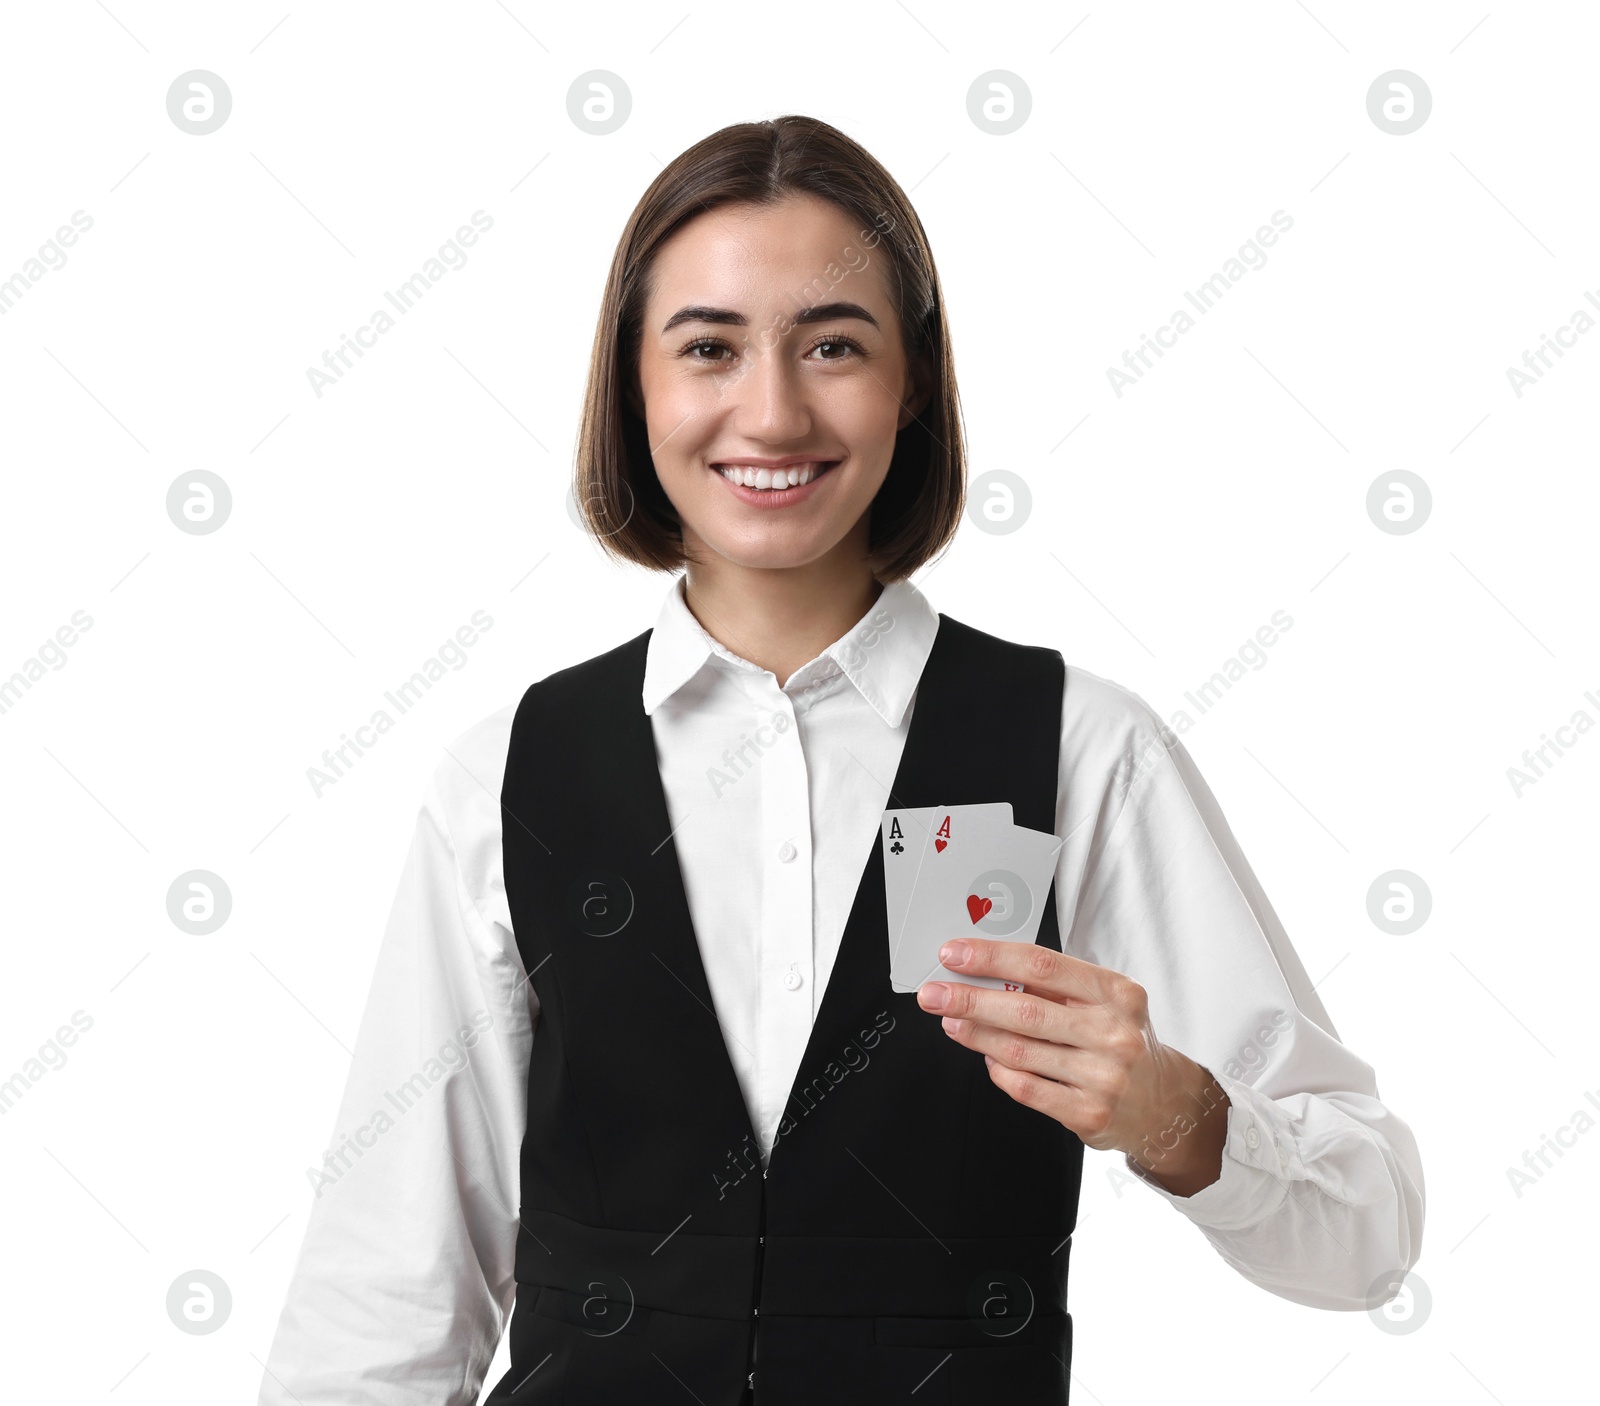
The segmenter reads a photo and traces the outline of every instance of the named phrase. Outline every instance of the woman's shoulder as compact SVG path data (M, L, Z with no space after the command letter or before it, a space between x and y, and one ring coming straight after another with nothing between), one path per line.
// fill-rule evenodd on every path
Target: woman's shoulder
M434 779L448 794L463 792L462 777L470 774L498 795L513 734L521 718L526 732L531 707L542 700L550 704L563 702L580 704L609 683L619 687L639 669L648 631L591 657L554 670L526 686L519 695L453 738L447 745Z
M1096 775L1104 782L1121 773L1125 787L1157 758L1179 744L1175 733L1141 694L1120 682L1067 660L1053 645L1006 639L942 614L940 630L953 625L967 648L983 648L1019 666L1019 680L1048 676L1061 679L1062 699L1060 762L1063 775L1072 775L1080 788Z
M446 741L429 783L424 804L460 851L482 837L498 835L500 823L500 797L508 745L519 701L512 700Z
M527 686L512 711L514 721L519 711L542 705L545 709L578 706L581 710L587 701L599 696L611 696L642 681L652 629L647 629L622 642L591 656L553 670Z
M482 774L482 769L502 763L520 699L512 699L459 733L446 744L446 755L440 767L453 756L464 765Z
M1081 665L1067 661L1064 700L1069 711L1088 716L1114 719L1123 724L1143 726L1153 730L1165 729L1165 725L1154 709L1140 693L1117 680L1095 672Z
M463 831L480 829L486 824L498 830L500 793L514 739L541 735L546 724L585 715L603 700L610 703L638 685L648 631L595 655L553 670L526 686L518 695L449 740L432 777L429 800L441 808L444 819L461 822Z
M1124 767L1136 772L1179 743L1176 735L1141 693L1119 682L1068 661L1066 665L1062 722L1062 763L1081 773L1087 769L1109 775Z

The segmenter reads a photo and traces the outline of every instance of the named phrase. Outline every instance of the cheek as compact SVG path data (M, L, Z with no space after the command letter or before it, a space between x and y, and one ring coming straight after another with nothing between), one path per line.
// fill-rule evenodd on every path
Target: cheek
M669 373L646 374L640 380L646 408L646 422L651 444L661 444L661 453L670 458L692 452L700 435L712 432L724 403L706 377L675 376Z
M894 435L900 410L900 404L879 380L869 375L838 382L820 402L835 431L866 440Z

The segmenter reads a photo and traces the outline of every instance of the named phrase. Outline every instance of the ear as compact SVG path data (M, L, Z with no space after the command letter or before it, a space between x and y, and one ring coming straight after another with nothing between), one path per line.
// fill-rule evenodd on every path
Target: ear
M907 387L896 429L903 429L916 417L921 415L929 402L934 388L934 374L931 354L925 353L908 361L906 380Z

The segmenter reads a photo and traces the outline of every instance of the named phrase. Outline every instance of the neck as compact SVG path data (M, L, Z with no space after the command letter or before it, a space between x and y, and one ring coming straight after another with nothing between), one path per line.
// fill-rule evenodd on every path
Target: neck
M689 564L683 586L685 603L704 629L731 653L773 673L781 688L795 671L845 635L866 615L884 589L864 561L857 570L842 571L837 562L820 561L799 567L773 569L747 568L724 560Z

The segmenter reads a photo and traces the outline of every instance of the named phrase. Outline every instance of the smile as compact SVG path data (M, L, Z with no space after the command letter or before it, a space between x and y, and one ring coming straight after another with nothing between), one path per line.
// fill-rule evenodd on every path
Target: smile
M711 465L728 483L754 491L784 493L809 484L835 466L838 461L796 461L774 467L764 465L736 464L717 464Z

